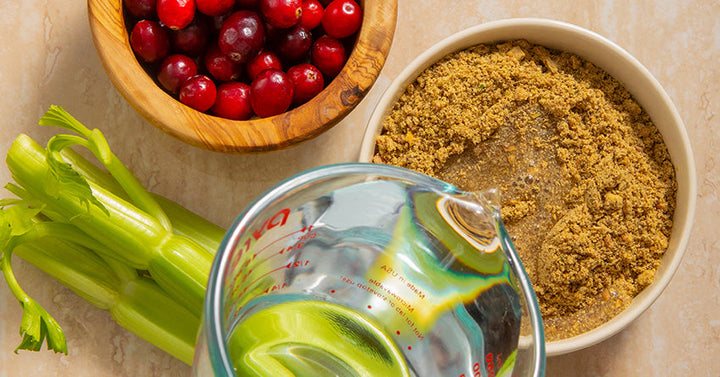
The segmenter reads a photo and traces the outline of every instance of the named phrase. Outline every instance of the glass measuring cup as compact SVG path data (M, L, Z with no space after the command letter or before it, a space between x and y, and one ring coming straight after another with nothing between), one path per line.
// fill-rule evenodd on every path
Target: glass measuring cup
M535 295L495 207L491 204L492 194L467 193L441 181L401 168L374 164L352 163L321 167L290 178L262 195L243 212L226 236L211 269L201 329L193 367L194 376L392 376L437 377L544 376L544 333Z

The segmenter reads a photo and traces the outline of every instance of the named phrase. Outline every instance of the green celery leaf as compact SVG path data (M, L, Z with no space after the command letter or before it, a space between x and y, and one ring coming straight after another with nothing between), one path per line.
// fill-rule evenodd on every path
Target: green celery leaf
M93 154L115 179L127 194L135 206L152 216L168 231L172 231L172 227L168 218L159 205L127 168L112 152L108 143L101 131L97 129L90 130L59 106L52 105L40 120L40 125L47 126L53 126L71 130L82 136L72 135L56 135L48 142L46 157L53 173L57 175L60 185L67 185L69 181L78 184L87 185L85 179L68 164L68 169L72 170L72 174L66 171L60 152L71 145L80 145L90 150ZM101 204L91 195L86 195L88 190L77 185L57 187L58 192L63 189L74 189L80 199L84 198L96 205ZM46 187L50 189L57 189L52 186L56 182L49 182ZM106 207L100 207L103 211L107 213Z
M84 145L87 141L80 137L72 135L55 135L48 143L46 156L46 160L50 168L50 174L47 178L46 183L46 190L52 195L56 197L62 192L68 195L77 197L85 206L90 204L95 205L109 215L109 211L93 194L89 184L86 179L69 164L63 161L59 153L61 149L74 144Z
M48 111L40 118L39 123L40 125L57 127L73 131L82 136L89 138L91 134L91 131L73 117L61 107L56 105L51 105Z
M34 224L33 219L41 210L40 208L34 208L26 206L24 201L19 199L5 199L0 202L0 246L4 252L12 252L4 249L9 245L12 238L24 234L30 230Z
M20 333L23 337L21 344L15 350L15 354L20 350L40 351L43 343L47 341L47 348L57 353L68 354L67 345L64 333L58 323L36 302L27 296L21 303L23 310L23 316L21 322Z

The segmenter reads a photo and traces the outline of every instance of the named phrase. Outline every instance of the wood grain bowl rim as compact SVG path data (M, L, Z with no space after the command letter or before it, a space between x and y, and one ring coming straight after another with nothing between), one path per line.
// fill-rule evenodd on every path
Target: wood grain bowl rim
M148 121L162 131L188 144L211 151L226 153L248 153L265 152L287 148L317 136L331 128L346 116L364 97L374 83L383 67L393 39L397 18L397 0L362 0L364 14L363 22L354 47L343 69L321 93L307 103L282 114L266 118L255 118L245 121L234 121L202 113L179 102L160 88L141 66L130 47L128 31L125 27L122 0L87 0L88 16L94 45L105 70L114 86L131 106Z

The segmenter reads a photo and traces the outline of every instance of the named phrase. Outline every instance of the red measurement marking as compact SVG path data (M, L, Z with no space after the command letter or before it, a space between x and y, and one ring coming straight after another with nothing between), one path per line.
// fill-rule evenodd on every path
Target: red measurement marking
M266 257L262 259L258 259L257 263L252 267L256 268L261 265L267 263L270 259L279 255L283 255L288 253L291 251L300 249L304 246L304 242L298 242L297 244L281 249L279 252L271 254ZM268 250L268 247L266 247L256 253L253 258L262 253L266 250Z
M248 284L248 286L252 286L257 282L262 279L266 276L280 270L293 268L302 267L309 265L310 260L303 260L305 261L300 261L290 262L284 265L264 273Z
M260 280L264 278L264 277L273 273L280 270L288 268L287 265L283 265L283 266L277 268L269 271L261 275L251 282L247 284L249 285L247 286L252 286Z
M240 261L241 257L241 255L238 255L234 257L231 263L231 269L233 269L234 270L237 265ZM231 245L230 248L230 250L237 250L239 243L239 239L235 239Z
M268 250L272 247L278 242L282 240L286 239L296 234L301 233L309 232L313 229L311 224L310 226L304 227L300 229L278 237L263 247L255 253L252 259L253 260L260 254ZM289 247L291 248L283 248L279 254L283 254L283 252L290 251L290 249L296 249L300 248L305 245L303 242L299 242L295 245ZM314 238L315 234L314 233L299 237L299 240L306 239ZM257 263L262 263L267 261L271 256ZM249 244L248 244L245 251L249 250ZM267 228L270 229L276 225L274 225ZM279 225L284 225L284 220L283 223ZM255 239L259 239L259 236ZM265 226L263 224L263 229Z
M253 284L263 277L273 272L286 268L293 268L307 266L310 261L305 259L304 261L300 261L290 262L282 266L272 270L262 275L246 285L251 285ZM261 265L266 263L269 259L280 254L273 254L266 258L258 261L252 268L242 272L242 278L240 281L241 284L245 284L246 280L251 276L253 271ZM303 246L301 242L293 249L298 249ZM254 255L257 256L257 254Z
M399 335L402 333L398 330L397 332L396 330L396 334Z
M264 293L274 292L273 291L281 289L287 287L287 283L281 283L283 284L279 285L276 284L271 287L270 287L263 291L265 292Z
M281 249L278 253L280 255L287 253L289 253L294 250L297 250L303 247L304 246L304 242L299 242L294 245L292 245L286 248Z
M253 270L254 269L250 269L246 271L241 281L241 283L244 283L246 279L250 276Z
M303 261L297 261L288 263L288 264L284 267L289 269L292 268L303 267L308 265L310 261L309 260L305 260Z
M372 309L372 306L370 305L367 306L368 309Z
M487 375L489 377L493 377L496 375L496 371L502 367L503 362L502 353L498 353L497 355L493 355L493 353L487 353L485 360ZM475 364L478 365L478 371L479 369L479 364L477 363Z
M293 250L301 249L304 245L304 242L298 242L294 245L281 249L279 253L275 253L265 258L257 260L252 269L247 269L257 258L260 254L265 252L278 242L299 233L311 232L313 226L311 225L279 237L263 247L242 263L247 270L241 271L233 277L233 286L237 282L238 278L241 278L240 282L246 286L243 292L247 291L247 284L244 284L251 275L254 270L259 266L266 263L272 257L278 255L286 254ZM286 210L283 210L270 220L266 221L261 229L260 234L256 235L256 240L267 230L279 225L285 225L285 220L278 224L274 221L277 216L284 214ZM295 262L273 270L262 275L249 284L251 285L267 275L280 269L304 266L308 265L309 261ZM316 233L308 233L306 238L314 238ZM249 252L247 248L242 252ZM237 291L236 287L233 293Z
M329 292L331 293L335 293L335 290L334 289Z
M263 235L266 231L274 228L278 226L284 226L291 212L289 208L282 209L270 218L269 218L263 223L259 229L255 229L251 231L251 237L248 237L242 245L242 250L239 252L243 253L249 250L255 241L258 241ZM243 233L245 233L245 229L243 229Z
M298 241L299 239L300 241L313 239L317 237L317 233L313 232L307 232L307 233L298 237Z
M408 350L412 350L412 346L408 346L407 348Z
M283 248L278 252L273 254L262 260L258 261L258 265L264 263L268 260L274 256L286 254L294 250L302 248L306 244L301 240L315 238L316 234L314 233L309 233L305 236L298 237L298 242L288 247ZM313 226L309 226L279 237L274 240L259 250L254 255L252 259L253 261L258 255L263 254L272 248L278 241L286 239L296 234L305 232L309 232L312 227Z
M236 286L237 284L237 282L239 275L237 274L233 276L228 286Z
M304 231L301 229L278 237L268 244L264 246L264 247L257 251L256 256L262 253L267 250L279 241L283 240L292 236L298 233L302 233Z

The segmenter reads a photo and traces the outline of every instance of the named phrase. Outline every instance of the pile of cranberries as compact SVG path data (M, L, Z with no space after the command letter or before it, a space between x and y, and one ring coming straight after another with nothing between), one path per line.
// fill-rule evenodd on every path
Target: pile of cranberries
M143 66L163 89L188 106L200 111L235 120L245 120L253 116L268 117L282 113L313 98L339 73L346 61L362 21L362 10L354 0L123 0L132 49Z

